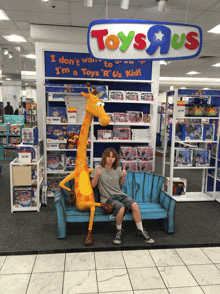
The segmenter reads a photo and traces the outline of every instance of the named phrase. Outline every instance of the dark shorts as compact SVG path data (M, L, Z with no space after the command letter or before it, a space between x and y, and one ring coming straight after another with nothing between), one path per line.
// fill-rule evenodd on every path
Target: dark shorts
M130 208L133 203L135 203L135 202L130 196L124 195L119 195L115 196L112 196L105 202L113 205L113 209L112 214L114 214L116 216L121 208L121 207L125 207L125 213L129 213L131 212Z

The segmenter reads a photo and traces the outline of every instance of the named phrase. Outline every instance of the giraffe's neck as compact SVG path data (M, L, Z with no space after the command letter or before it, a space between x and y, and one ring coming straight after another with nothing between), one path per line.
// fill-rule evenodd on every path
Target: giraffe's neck
M86 114L83 121L79 137L77 150L76 167L84 166L87 165L87 142L89 130L93 117L93 116L86 113Z

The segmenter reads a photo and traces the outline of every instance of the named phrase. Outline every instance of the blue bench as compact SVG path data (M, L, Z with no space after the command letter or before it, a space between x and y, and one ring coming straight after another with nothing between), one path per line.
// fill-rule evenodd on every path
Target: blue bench
M165 230L169 233L174 233L174 217L176 201L170 197L167 193L162 190L162 186L166 177L150 173L128 172L127 175L125 184L122 188L123 192L130 196L139 204L141 215L143 220L148 219L162 219ZM66 222L89 222L90 211L80 212L73 206L68 204L69 199L68 196L69 192L61 188L60 191L55 192L54 201L57 213L58 221L58 238L66 238ZM95 213L94 222L115 221L115 216L111 214L105 214L102 208L96 207ZM125 215L125 220L133 220L132 215L130 214ZM69 187L74 187L73 179L65 185Z

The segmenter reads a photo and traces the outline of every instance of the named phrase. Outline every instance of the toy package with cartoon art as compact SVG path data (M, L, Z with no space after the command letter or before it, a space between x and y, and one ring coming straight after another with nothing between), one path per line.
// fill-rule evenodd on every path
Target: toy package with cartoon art
M121 113L115 112L114 115L114 122L117 123L127 123L128 121L128 114L126 113Z
M66 117L66 107L49 107L49 111L48 116L51 117L60 117L64 116L65 119Z
M67 141L67 127L65 126L60 126L54 125L56 126L48 125L46 131L47 129L47 143L66 143Z
M187 180L183 178L175 177L173 179L173 196L179 196L184 195L186 194ZM171 194L170 183L170 177L166 177L165 184L165 192L168 192L166 193Z
M51 153L47 155L47 170L48 172L53 171L64 171L66 166L66 154L64 153L55 153L51 154Z
M185 141L190 141L194 140L195 141L202 140L203 138L203 129L204 125L202 124L197 124L191 123L193 124L187 124L183 123L182 126L182 140Z
M138 146L137 149L137 159L142 161L146 161L153 160L154 150L152 147L148 146Z
M55 176L48 176L47 181L47 196L49 197L53 197L55 192L60 191L59 182L59 175Z
M129 128L122 128L115 126L113 128L113 140L130 140L131 136L131 129Z
M153 93L149 92L141 92L139 93L140 97L140 100L145 101L154 101L154 98Z
M139 93L138 92L130 91L126 91L125 94L125 100L132 101L139 101Z
M135 123L142 123L143 121L143 112L137 111L127 111L128 115L128 122Z
M114 113L107 113L110 118L110 123L114 123L115 122L114 117L115 116Z
M25 144L30 145L34 145L38 144L38 128L36 127L32 127L34 128L23 128L22 131L22 143Z
M129 161L130 162L126 161L121 161L122 167L128 172L136 172L137 170L137 162L133 162Z
M215 133L215 124L208 123L210 124L204 124L203 129L203 140L206 141L214 141Z
M98 130L98 140L112 140L113 136L113 134L112 130Z
M23 187L18 187L20 188L15 187L14 190L14 208L25 207L30 207L35 206L37 205L36 198L36 193L35 193L33 188Z
M114 100L121 101L125 100L125 92L123 91L115 91L111 90L113 91L109 91L109 100Z
M137 162L137 170L140 172L146 172L144 173L152 172L154 169L153 162L149 161L145 162Z
M180 166L192 166L193 152L193 150L187 149L177 149L176 152L176 160L175 165Z
M119 151L120 159L123 160L127 160L125 161L130 160L128 161L136 160L137 158L137 149L136 147L124 146L120 146Z
M195 149L193 150L194 154L194 165L197 166L210 166L210 157L211 151L209 150L199 149Z

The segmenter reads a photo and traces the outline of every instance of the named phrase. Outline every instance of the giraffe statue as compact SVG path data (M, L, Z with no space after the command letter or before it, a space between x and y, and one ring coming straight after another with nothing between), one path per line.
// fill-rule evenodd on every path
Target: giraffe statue
M99 118L99 123L103 126L109 125L110 119L103 108L104 104L97 96L98 92L94 86L91 94L90 89L90 83L87 83L88 93L81 92L81 95L88 98L85 108L86 113L83 121L79 137L77 151L76 161L75 166L75 170L64 179L59 185L60 187L65 189L70 192L69 196L73 196L69 202L70 203L75 203L77 209L80 211L90 210L90 218L89 222L88 233L83 244L88 245L93 245L92 230L93 224L95 211L95 207L99 207L103 208L106 212L111 213L113 206L110 204L104 204L95 202L94 195L89 175L93 169L87 168L87 140L90 126L92 121L95 116ZM68 182L74 178L74 191L64 185Z

